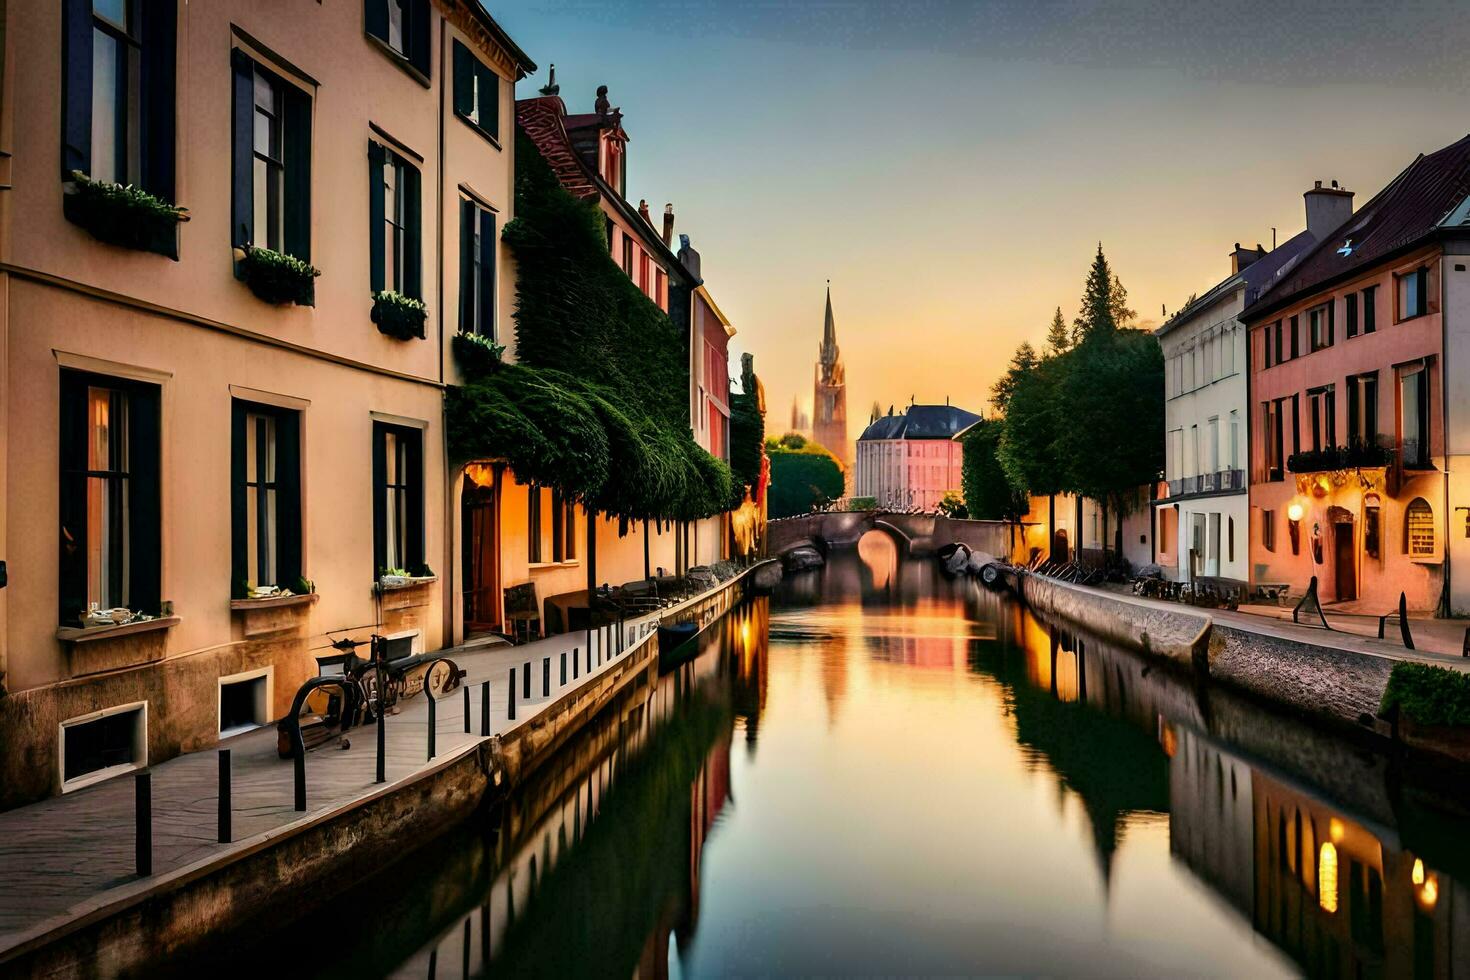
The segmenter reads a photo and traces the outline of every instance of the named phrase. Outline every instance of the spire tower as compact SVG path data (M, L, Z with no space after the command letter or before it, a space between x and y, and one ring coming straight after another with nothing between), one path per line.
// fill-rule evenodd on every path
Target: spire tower
M812 422L814 440L832 453L842 464L847 475L849 490L852 454L847 432L845 390L845 371L836 337L835 320L832 307L830 281L827 285L823 333L816 365Z

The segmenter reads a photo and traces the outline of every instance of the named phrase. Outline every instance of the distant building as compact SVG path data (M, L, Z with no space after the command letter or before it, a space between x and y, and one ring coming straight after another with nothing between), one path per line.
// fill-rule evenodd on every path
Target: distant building
M792 404L790 425L788 431L800 434L804 436L809 435L810 425L810 416L800 408L798 400L794 396Z
M980 419L979 415L947 405L911 405L903 414L883 416L870 424L857 441L857 464L853 492L855 496L875 498L880 507L934 511L946 491L961 489L962 446L952 437Z
M1248 419L1246 330L1238 318L1241 310L1272 285L1277 277L1318 240L1333 231L1351 211L1351 193L1323 187L1305 193L1307 229L1271 251L1237 245L1230 257L1232 273L1156 330L1165 362L1166 489L1156 504L1156 559L1168 579L1181 582L1203 576L1245 581L1249 578L1248 544L1249 502L1245 475Z
M852 486L852 456L849 445L846 417L845 370L836 340L829 284L827 292L823 338L819 351L814 388L813 415L813 439L833 454L844 465L848 487Z

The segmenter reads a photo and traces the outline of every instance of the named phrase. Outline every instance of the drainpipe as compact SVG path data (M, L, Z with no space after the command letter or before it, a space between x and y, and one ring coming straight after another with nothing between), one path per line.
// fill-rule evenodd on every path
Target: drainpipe
M438 85L438 147L436 191L436 221L438 244L436 251L436 280L438 336L438 371L441 394L439 413L443 458L442 463L443 479L444 517L441 523L444 533L440 572L443 628L441 646L454 646L455 598L458 593L454 558L456 550L456 517L459 509L454 506L456 485L449 449L447 426L443 406L442 387L445 381L444 322L444 244L445 122L446 90L449 73L446 69L447 40L446 21L441 22Z
M1442 437L1444 444L1444 465L1442 518L1445 530L1442 592L1436 611L1437 616L1446 617L1452 614L1452 595L1451 528L1454 514L1450 506L1450 479L1451 457L1449 400L1447 359L1449 353L1448 324L1449 310L1446 272L1454 266L1442 250L1440 258L1441 268L1440 282L1441 292L1440 306L1441 322L1440 391L1441 395Z

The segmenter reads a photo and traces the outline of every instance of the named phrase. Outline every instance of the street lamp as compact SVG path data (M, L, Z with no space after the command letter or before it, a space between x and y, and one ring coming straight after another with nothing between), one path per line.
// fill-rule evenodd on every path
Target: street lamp
M1304 514L1304 510L1300 503L1294 501L1288 508L1287 514L1289 521L1289 532L1291 543L1291 547L1293 555L1299 554L1300 536L1300 522Z

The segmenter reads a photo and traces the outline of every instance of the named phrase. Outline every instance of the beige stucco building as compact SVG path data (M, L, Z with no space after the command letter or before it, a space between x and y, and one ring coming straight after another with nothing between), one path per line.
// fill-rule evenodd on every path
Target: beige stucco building
M446 477L441 387L453 379L448 340L460 326L495 335L510 321L512 268L494 243L512 208L513 82L533 65L477 3L94 3L68 1L0 7L5 18L0 191L0 552L8 572L0 613L0 807L69 789L194 749L281 715L331 637L411 634L417 647L434 650L461 633L455 567L459 485ZM293 255L318 268L313 305L263 302L246 281L244 245ZM188 210L184 220L117 221L72 171L140 187ZM391 335L374 323L375 294L388 290L428 307L418 329ZM380 589L379 571L400 568L415 575L406 588ZM100 626L110 608L151 618ZM255 598L272 585L295 594Z

